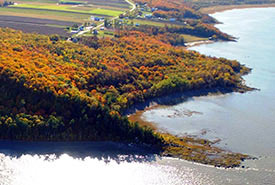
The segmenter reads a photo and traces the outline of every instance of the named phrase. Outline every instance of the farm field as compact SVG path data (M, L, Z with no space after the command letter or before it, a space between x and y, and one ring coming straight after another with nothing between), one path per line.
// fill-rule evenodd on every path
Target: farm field
M77 23L73 22L60 21L45 19L31 18L27 17L7 16L0 15L0 27L6 28L7 27L15 29L20 30L27 33L37 33L50 35L53 34L58 34L64 36L70 36L70 34L64 29L68 26L71 26Z
M141 25L148 25L157 26L164 27L165 25L165 23L161 22L153 21L142 19L135 19L133 20L134 24L138 24L137 23Z
M75 1L61 0L63 1L55 0L15 0L14 3L16 4L5 7L0 7L0 16L6 17L0 21L0 27L8 27L21 30L25 32L35 32L43 34L58 34L66 36L70 35L64 30L67 26L71 26L76 23L80 25L86 22L91 22L90 16L107 18L116 17L128 10L129 10L130 6L125 0L108 0L104 2L100 0ZM54 23L46 23L51 21L49 20L54 20ZM11 20L6 20L7 16L11 18ZM23 21L28 19L28 22ZM66 23L63 25L59 23Z
M111 9L115 7L128 9L129 5L128 3L123 0L109 0L105 1L99 0L79 0L75 2L78 2L88 4L99 7L99 6L103 6L111 8ZM59 3L59 0L15 0L14 2L21 4L26 3L50 3L55 4ZM72 2L71 0L70 2Z
M15 5L7 7L2 7L0 11L0 15L27 17L43 19L49 19L61 21L65 21L82 23L89 20L90 16L111 17L115 17L119 15L129 9L129 5L126 1L122 0L111 0L103 1L99 0L77 1L69 1L47 0L18 0L20 1L15 0ZM58 4L61 2L63 4ZM76 3L77 5L73 4Z
M89 18L87 14L83 14L68 12L61 12L44 10L30 9L26 9L8 8L1 8L0 15L15 16L22 17L26 17L44 19L48 19L60 21L76 22L81 23Z
M87 14L107 16L117 16L124 12L123 11L113 10L108 9L94 8L91 6L77 6L65 5L47 4L29 4L25 3L27 4L19 4L11 6L9 7L12 8L16 8L21 9L19 8L28 9L47 10L55 11L79 13L83 14Z

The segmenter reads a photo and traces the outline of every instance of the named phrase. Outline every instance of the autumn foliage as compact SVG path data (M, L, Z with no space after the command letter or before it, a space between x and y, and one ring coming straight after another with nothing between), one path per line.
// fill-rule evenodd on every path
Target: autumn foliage
M145 5L145 4L151 8L157 9L153 12L153 16L164 18L174 18L178 21L182 22L186 20L187 19L194 19L199 20L205 23L214 23L217 21L214 19L206 14L204 14L198 11L193 9L192 6L194 4L187 3L183 0L134 0L137 4Z
M160 143L161 139L149 129L140 127L135 123L130 123L126 117L121 116L125 109L137 102L141 102L146 99L174 92L206 88L237 88L241 83L240 75L248 70L242 66L236 61L231 61L220 58L210 58L193 51L187 51L180 47L175 47L140 32L132 31L125 34L121 34L119 38L111 39L99 39L95 37L81 38L80 45L62 40L57 36L47 36L35 34L25 34L19 31L8 29L0 29L0 133L0 138L5 139L46 140L108 140L150 143Z

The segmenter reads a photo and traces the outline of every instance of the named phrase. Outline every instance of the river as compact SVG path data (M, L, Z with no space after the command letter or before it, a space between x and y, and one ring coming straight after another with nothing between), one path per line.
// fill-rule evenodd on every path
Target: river
M69 184L124 185L182 185L241 184L275 184L275 82L275 8L260 8L258 9L245 9L233 10L212 14L215 18L224 23L216 26L223 31L239 38L237 42L221 42L193 47L192 49L211 56L219 56L237 60L253 69L252 73L244 77L247 85L261 90L242 94L238 93L197 97L190 98L184 102L173 106L161 107L144 112L142 116L145 120L153 122L159 128L175 134L197 135L210 139L221 139L219 146L235 152L243 152L259 158L259 160L252 160L244 162L244 168L226 169L203 165L177 159L159 157L131 146L117 143L88 143L36 143L14 142L0 142L0 185L30 185Z

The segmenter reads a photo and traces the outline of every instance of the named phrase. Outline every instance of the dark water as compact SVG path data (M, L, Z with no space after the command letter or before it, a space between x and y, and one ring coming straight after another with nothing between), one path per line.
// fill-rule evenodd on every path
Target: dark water
M214 184L223 185L231 184L235 185L254 184L252 185L275 184L275 84L275 8L266 8L264 9L249 9L235 10L214 14L214 17L225 24L217 26L222 30L239 38L238 42L223 42L191 48L209 55L221 56L233 59L237 59L242 63L253 68L253 72L245 77L247 84L262 90L243 94L235 93L219 96L208 96L192 98L183 103L173 106L151 110L144 113L143 118L155 122L158 127L177 134L193 134L212 139L220 138L222 142L218 145L231 150L250 154L259 157L259 160L249 161L242 164L249 168L222 169L193 163L177 159L161 158L131 146L113 143L34 143L12 142L0 142L0 185L58 185L62 184L71 185L112 185L210 185Z

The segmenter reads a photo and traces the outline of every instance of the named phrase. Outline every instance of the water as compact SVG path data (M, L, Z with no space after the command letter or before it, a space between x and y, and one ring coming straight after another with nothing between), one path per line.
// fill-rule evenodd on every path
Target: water
M214 139L221 138L220 146L235 151L246 153L257 156L259 160L244 162L245 168L223 169L170 158L161 158L135 147L116 143L35 143L13 142L0 142L0 185L33 185L64 184L69 185L73 184L120 185L205 185L216 184L220 185L251 184L275 184L275 97L273 81L275 77L275 43L275 8L267 8L263 9L248 9L228 11L214 14L217 19L225 24L217 26L222 30L239 38L238 42L223 42L191 48L206 54L235 59L253 68L253 72L245 77L246 83L261 90L243 94L235 93L219 96L208 96L191 98L186 102L170 107L154 109L144 113L143 118L155 122L157 126L176 134L189 134Z
M260 155L275 156L275 86L273 85L275 80L275 19L275 8L266 8L264 9L257 9L235 10L215 14L215 18L225 23L217 26L223 31L239 38L237 42L222 42L194 47L192 49L208 55L236 59L247 66L253 69L252 73L244 77L247 85L260 89L260 91L255 91L243 94L235 93L217 96L207 96L190 98L188 101L171 107L155 109L144 113L144 118L149 121L155 122L158 127L169 131L175 134L182 134L201 135L206 138L213 139L221 139L220 146L229 149L233 151L246 153L258 156ZM196 111L190 116L183 115L178 113Z
M224 23L217 26L221 30L238 38L238 42L221 42L212 44L196 46L190 49L195 50L207 55L236 59L247 66L253 68L252 73L244 77L247 85L260 89L259 91L255 91L243 94L237 93L232 93L224 95L217 95L197 97L190 98L185 102L176 105L163 108L158 108L147 111L142 115L145 120L154 122L158 128L180 135L184 134L191 135L196 135L213 140L217 139L221 139L219 146L236 152L240 152L263 157L257 162L252 164L257 168L265 166L271 171L275 169L275 88L274 84L275 78L275 8L263 8L260 9L233 10L214 14L215 18ZM271 177L270 181L275 185L275 177ZM262 158L268 158L266 161Z

